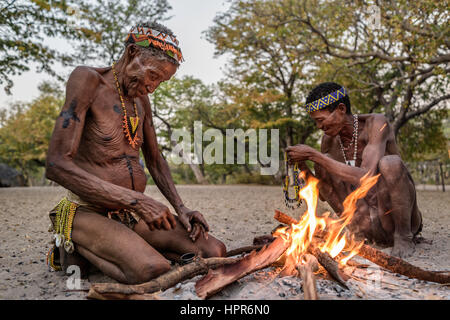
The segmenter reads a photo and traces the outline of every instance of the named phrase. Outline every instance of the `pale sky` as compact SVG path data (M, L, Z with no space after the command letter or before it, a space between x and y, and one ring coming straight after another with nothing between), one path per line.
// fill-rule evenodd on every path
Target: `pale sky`
M173 18L163 23L168 27L177 35L185 60L179 68L177 72L176 76L191 75L200 79L208 84L216 82L223 77L223 71L226 61L225 57L214 58L214 45L207 41L202 33L213 23L213 19L218 12L224 12L228 8L229 4L226 0L168 0L173 9L168 13ZM12 95L6 95L2 87L0 90L0 108L6 108L11 102L20 101L28 102L37 97L39 92L37 88L39 83L46 79L50 80L51 77L43 73L36 73L34 65L30 71L18 76L13 77L14 85L12 89ZM62 39L51 39L48 42L51 47L65 45ZM64 68L60 66L55 66L59 74L69 74L72 68Z

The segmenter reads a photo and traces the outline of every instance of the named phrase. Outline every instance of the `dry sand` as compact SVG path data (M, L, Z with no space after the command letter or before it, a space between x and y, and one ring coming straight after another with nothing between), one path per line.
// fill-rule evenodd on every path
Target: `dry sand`
M65 193L60 187L34 187L30 188L0 188L0 299L85 299L86 292L74 292L67 289L66 282L69 277L62 272L50 272L45 263L45 255L50 246L49 220L47 214ZM273 209L279 209L289 213L297 218L303 210L289 211L283 205L281 187L259 186L178 186L179 193L187 206L202 211L211 227L211 234L223 241L229 250L251 244L254 237L268 233L279 224L273 219ZM448 287L438 284L409 279L379 269L369 263L372 266L366 269L345 270L361 280L350 279L349 284L350 290L344 290L332 281L323 279L318 280L318 291L321 299L450 299L450 291ZM415 255L406 261L429 270L450 270L450 236L449 232L450 210L450 193L437 191L418 191L418 202L423 214L424 222L423 237L433 242L417 244ZM212 299L304 299L300 280L293 277L278 278L276 269L268 268L246 277L228 287ZM198 299L194 292L194 284L198 277L159 294L160 299ZM98 273L89 276L89 280L81 280L82 288L89 288L90 282L104 281L113 281ZM148 186L145 193L168 204L155 186ZM329 208L322 202L318 209L321 213ZM358 257L357 262L368 262ZM384 249L387 253L391 249Z

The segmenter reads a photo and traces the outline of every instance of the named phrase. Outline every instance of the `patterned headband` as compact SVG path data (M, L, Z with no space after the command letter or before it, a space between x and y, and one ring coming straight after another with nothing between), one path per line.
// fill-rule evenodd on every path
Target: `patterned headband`
M319 99L307 104L305 107L308 113L309 113L326 108L329 105L333 103L346 96L347 92L345 88L341 86L341 88Z
M125 43L129 41L143 47L147 47L152 46L160 49L169 56L175 59L179 62L184 61L180 48L178 47L179 43L175 36L165 34L161 32L150 28L144 27L133 27L125 40Z

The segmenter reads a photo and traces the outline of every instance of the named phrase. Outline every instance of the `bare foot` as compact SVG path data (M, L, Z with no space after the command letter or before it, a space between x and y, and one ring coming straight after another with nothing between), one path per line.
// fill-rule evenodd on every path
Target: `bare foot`
M391 255L394 256L401 258L405 258L410 257L414 253L415 247L415 246L412 240L408 237L404 237L396 236L398 237L394 237L394 246L391 252Z

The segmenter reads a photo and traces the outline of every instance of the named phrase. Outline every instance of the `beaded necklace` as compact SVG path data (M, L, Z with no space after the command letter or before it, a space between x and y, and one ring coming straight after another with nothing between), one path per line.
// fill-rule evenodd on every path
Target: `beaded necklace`
M139 138L137 134L137 130L139 122L139 120L136 103L133 98L133 101L135 117L128 117L124 101L121 92L119 84L117 75L114 68L115 62L112 63L112 69L114 76L123 112L124 113L123 118L122 126L124 131L125 136L132 148L136 148ZM130 129L131 126L131 131Z
M289 185L290 181L289 172L289 166L287 158L287 154L285 151L285 163L286 175L284 180L283 189L285 204L287 208L293 209L298 208L302 204L302 200L299 194L300 189L305 185L300 181L299 177L300 171L296 162L294 168L293 186L294 186L295 197L290 199L289 194ZM292 204L297 202L296 206Z
M358 116L359 115L355 114L353 116L354 120L353 125L353 132L352 139L350 143L347 148L344 148L341 140L340 135L337 136L343 156L344 160L347 165L354 166L356 165L357 153L358 130ZM354 144L354 149L353 160L347 160L345 152L349 149L352 144Z

